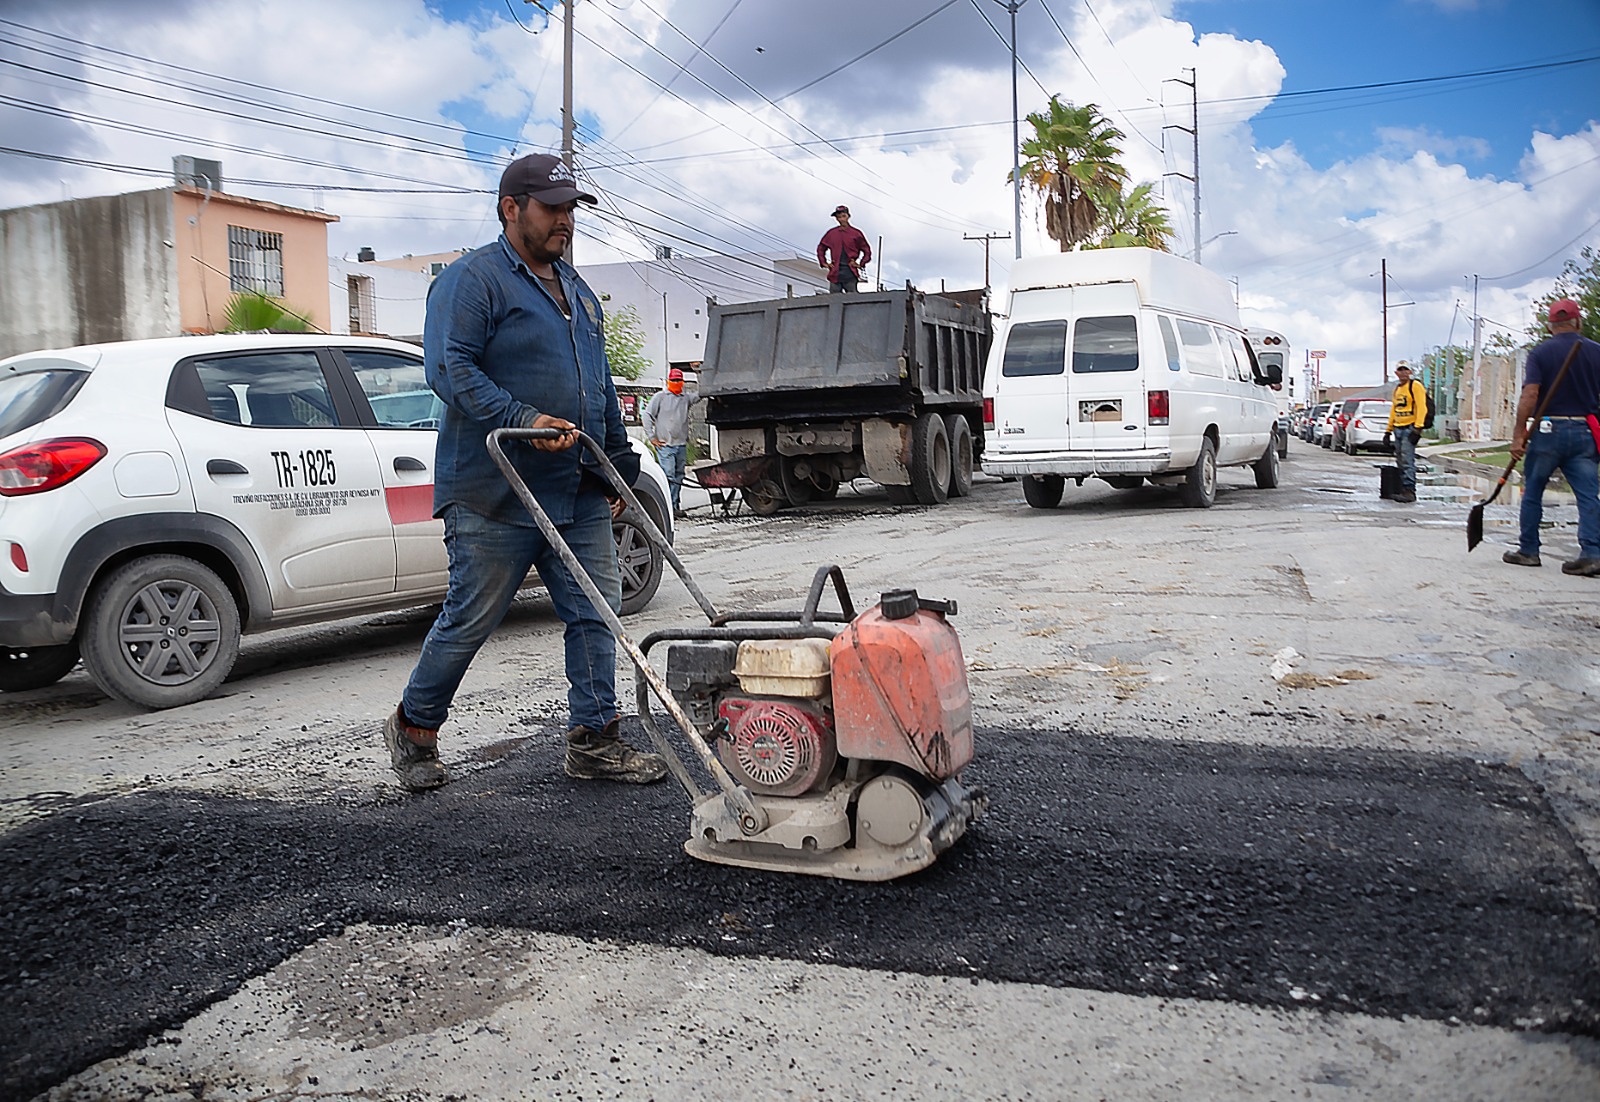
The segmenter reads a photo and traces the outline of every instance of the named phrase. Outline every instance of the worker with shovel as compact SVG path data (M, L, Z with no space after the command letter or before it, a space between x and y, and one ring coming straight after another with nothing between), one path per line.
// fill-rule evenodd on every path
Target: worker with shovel
M1551 336L1529 352L1510 451L1513 462L1525 456L1523 497L1521 502L1519 547L1502 555L1506 563L1535 567L1542 565L1539 553L1543 494L1550 476L1559 468L1577 499L1579 556L1562 564L1564 574L1600 577L1600 418L1600 344L1580 335L1580 307L1574 300L1564 299L1554 302L1547 311Z

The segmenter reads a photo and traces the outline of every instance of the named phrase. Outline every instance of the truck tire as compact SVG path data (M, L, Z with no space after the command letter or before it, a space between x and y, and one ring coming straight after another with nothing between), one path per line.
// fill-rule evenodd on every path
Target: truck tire
M241 624L235 596L212 569L181 555L152 555L130 561L96 584L91 592L79 632L85 667L104 691L117 698L152 710L174 707L205 699L225 680L238 655Z
M947 501L951 472L951 449L943 418L935 413L925 413L918 418L913 427L911 466L911 486L916 500L923 505L941 504Z
M1028 476L1021 479L1025 499L1030 507L1040 509L1054 509L1060 502L1064 491L1065 479L1061 476L1047 475L1045 476Z
M1193 508L1210 508L1215 501L1217 485L1216 446L1208 435L1203 438L1199 455L1195 463L1188 471L1180 490L1184 504Z
M951 458L951 474L948 490L948 497L953 498L969 496L972 490L974 461L973 437L969 423L963 415L952 414L945 417L945 424Z

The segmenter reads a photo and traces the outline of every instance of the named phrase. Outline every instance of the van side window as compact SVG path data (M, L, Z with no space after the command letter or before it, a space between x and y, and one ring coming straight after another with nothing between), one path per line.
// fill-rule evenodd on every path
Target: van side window
M1009 330L1002 367L1002 375L1007 377L1063 374L1065 362L1067 324L1064 319L1016 324Z
M1221 351L1217 346L1210 326L1184 319L1178 319L1177 325L1184 352L1184 357L1191 373L1218 378L1224 377L1224 368Z
M1219 329L1215 333L1224 351L1224 361L1225 367L1231 363L1234 377L1240 381L1253 382L1248 352L1243 348L1242 338L1235 334Z
M1176 372L1181 370L1181 361L1177 339L1172 326L1171 320L1165 316L1158 316L1158 322L1169 370Z
M1135 317L1129 315L1082 317L1076 320L1072 356L1072 373L1090 373L1132 371L1138 369L1138 347Z

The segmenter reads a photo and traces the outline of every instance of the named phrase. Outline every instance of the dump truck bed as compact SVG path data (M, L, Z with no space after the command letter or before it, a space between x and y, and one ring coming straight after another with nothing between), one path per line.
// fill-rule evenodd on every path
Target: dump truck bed
M699 374L699 392L710 401L707 417L715 424L739 424L770 417L907 415L920 408L980 407L984 361L991 333L986 313L978 305L908 289L866 293L824 295L712 306L706 352Z

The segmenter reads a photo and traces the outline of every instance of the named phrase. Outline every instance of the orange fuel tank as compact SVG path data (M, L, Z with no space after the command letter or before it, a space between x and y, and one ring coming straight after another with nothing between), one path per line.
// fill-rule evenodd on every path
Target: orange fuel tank
M974 756L970 697L959 640L943 613L918 606L914 590L884 594L882 602L858 616L830 644L833 706L839 756L845 758L895 762L941 782L959 772Z

